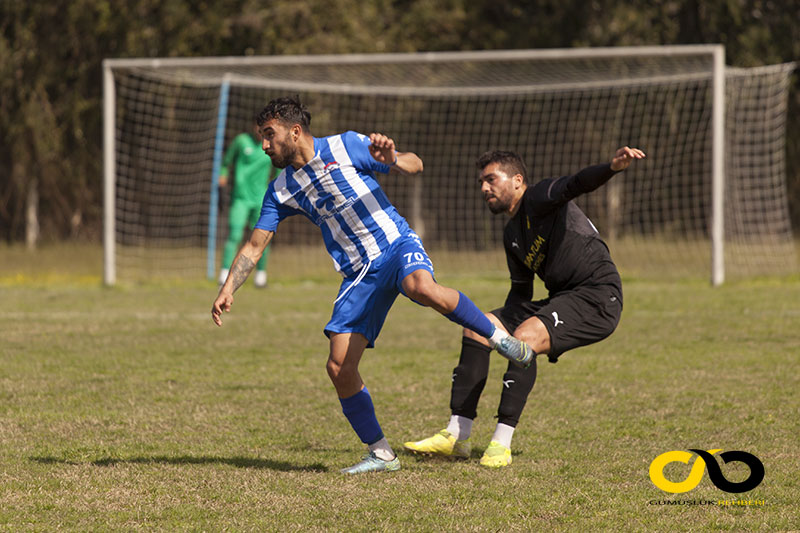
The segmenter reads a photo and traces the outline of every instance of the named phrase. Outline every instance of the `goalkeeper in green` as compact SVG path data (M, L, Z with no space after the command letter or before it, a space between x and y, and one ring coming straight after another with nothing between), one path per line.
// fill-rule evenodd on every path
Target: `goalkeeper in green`
M263 199L269 182L275 177L274 168L270 157L261 150L260 143L254 134L242 133L236 136L224 155L219 178L220 189L228 185L231 167L233 170L233 185L229 215L229 232L223 251L219 283L223 284L227 278L231 264L237 252L246 226L251 230L259 218ZM257 287L265 287L267 283L267 275L266 268L270 247L267 247L257 264L254 282Z

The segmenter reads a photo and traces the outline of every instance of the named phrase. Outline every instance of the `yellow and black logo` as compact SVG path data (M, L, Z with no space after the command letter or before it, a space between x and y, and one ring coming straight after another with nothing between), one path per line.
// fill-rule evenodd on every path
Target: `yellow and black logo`
M683 493L694 489L701 481L706 466L709 478L716 487L726 492L733 493L738 493L750 491L760 484L765 474L764 466L758 458L751 454L743 451L728 451L718 455L726 463L737 461L745 463L750 468L750 475L746 480L739 482L730 482L722 473L721 469L714 456L720 449L707 450L691 449L687 451L670 451L660 455L651 462L649 470L650 478L654 485L665 492L676 493ZM687 478L680 482L673 482L666 479L663 472L666 465L673 462L680 462L688 465L696 453L697 457Z

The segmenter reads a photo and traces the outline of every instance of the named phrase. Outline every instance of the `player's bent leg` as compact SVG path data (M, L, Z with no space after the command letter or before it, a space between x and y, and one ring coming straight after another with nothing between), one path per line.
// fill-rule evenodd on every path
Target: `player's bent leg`
M522 322L514 332L514 337L529 345L536 354L548 354L551 348L551 340L549 331L540 318L534 316Z
M458 365L453 369L452 376L450 405L451 415L456 415L473 421L477 416L477 408L479 400L485 386L489 370L491 348L485 344L468 337L463 336ZM464 428L458 427L451 431L456 437L464 438L463 432L469 433L471 426Z
M468 328L464 328L462 332L462 338L468 338L492 349L492 344L490 340L483 336ZM493 324L496 329L505 333L509 334L507 330L500 320L494 314L488 313L484 313L487 319Z
M480 335L468 328L464 329L463 334L464 338L468 338L480 343L488 347L497 349L498 353L523 369L530 366L538 352L517 337L510 335L498 317L491 313L488 313L484 315L492 324L495 329L493 334L489 339Z
M538 352L526 343L515 336L510 336L502 323L494 314L486 314L486 316L492 323L495 327L495 332L491 339L487 339L466 328L464 330L464 337L480 342L490 348L496 348L499 354L508 359L515 364L522 368L529 368Z
M395 471L400 469L400 463L387 441L378 422L371 397L358 372L358 365L368 342L364 334L349 333L332 333L330 337L330 352L326 368L339 397L343 413L362 442L369 446L369 451L356 465L340 470L345 474L356 474L372 472Z
M516 427L524 410L528 397L534 386L537 375L537 365L535 359L533 363L528 369L523 369L513 364L509 364L506 372L503 376L501 397L497 413L498 424L504 424L511 428ZM494 439L510 447L510 438L506 441L500 437Z
M430 271L423 269L418 269L405 275L401 283L401 289L405 295L421 305L431 307L453 322L470 329L482 336L494 340L495 334L499 337L508 335L503 332L498 331L496 327L476 305L463 293L436 283Z
M550 338L549 331L539 318L531 317L523 322L514 332L513 337L506 337L496 344L497 352L524 369L529 368L538 354L547 354L550 349Z
M363 383L358 368L363 353L368 343L367 339L363 335L356 333L331 333L330 338L330 351L326 369L339 397L344 398L352 396L362 389Z
M529 368L537 354L527 343L512 336L506 336L498 340L494 345L498 353L513 363L523 368Z
M438 284L428 270L422 269L418 269L406 275L401 284L405 295L421 305L432 308L442 314L447 314L452 312L456 309L459 299L459 292L455 290Z
M447 428L430 437L417 441L404 442L404 449L416 454L462 459L470 457L471 448L470 437L472 422L477 415L477 407L480 396L485 386L489 368L489 357L491 349L487 340L466 327L463 331L461 352L458 366L453 370L450 402L451 418ZM499 327L503 327L499 320L492 315L485 315Z
M484 453L480 461L481 466L496 467L503 467L511 464L512 458L510 446L513 434L534 384L536 379L537 368L535 358L530 368L524 369L510 363L502 381L502 392L497 414L498 424L489 446Z

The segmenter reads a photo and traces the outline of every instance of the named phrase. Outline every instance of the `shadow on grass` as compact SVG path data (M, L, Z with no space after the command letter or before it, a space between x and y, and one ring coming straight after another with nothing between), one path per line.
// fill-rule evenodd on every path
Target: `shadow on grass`
M106 457L90 461L77 461L53 457L30 457L30 460L43 464L64 464L75 465L88 464L105 467L120 464L160 464L183 465L228 465L240 468L267 469L285 472L299 471L304 472L327 472L328 468L320 463L316 463L308 465L298 465L287 462L274 460L243 457L186 456L145 456L141 457L119 458Z

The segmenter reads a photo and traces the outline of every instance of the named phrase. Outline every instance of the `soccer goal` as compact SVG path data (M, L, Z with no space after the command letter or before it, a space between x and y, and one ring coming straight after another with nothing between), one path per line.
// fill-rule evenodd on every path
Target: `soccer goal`
M347 130L385 132L403 149L421 155L426 170L418 177L378 176L388 196L422 237L437 268L442 272L507 275L501 239L504 216L491 216L479 195L474 160L487 149L519 151L528 165L531 180L574 173L585 166L607 161L619 145L641 147L649 156L578 202L599 229L624 275L648 277L709 276L715 285L726 279L791 272L797 268L797 255L789 218L785 171L785 128L791 63L747 69L725 67L722 45L679 46L431 53L150 59L111 59L104 61L104 217L105 283L160 278L213 279L218 271L220 246L227 233L227 199L219 197L217 183L222 152L238 133L251 131L253 115L274 97L297 93L312 112L312 133L322 136ZM270 261L271 277L332 270L316 228L302 217L291 217L279 227Z

